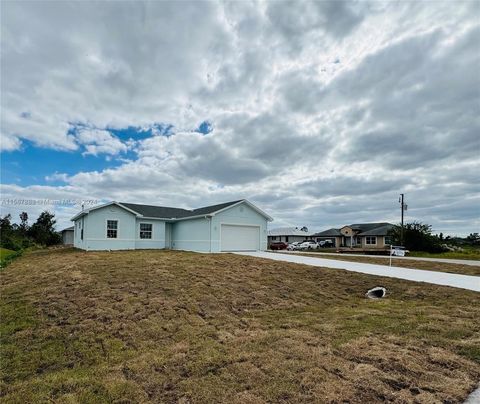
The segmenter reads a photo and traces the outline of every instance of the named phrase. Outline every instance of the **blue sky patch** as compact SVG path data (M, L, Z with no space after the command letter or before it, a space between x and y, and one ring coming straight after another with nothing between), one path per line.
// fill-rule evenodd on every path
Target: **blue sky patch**
M23 186L36 185L62 185L63 181L46 181L45 176L51 176L56 173L64 173L68 175L73 175L79 172L99 171L120 166L123 162L114 157L107 162L105 155L94 156L92 155L83 155L78 151L65 151L42 148L36 146L28 140L24 140L22 149L10 152L2 153L1 163L2 179L2 183L7 184L14 184Z
M213 131L213 125L208 121L203 121L198 127L195 131L206 135L212 131Z

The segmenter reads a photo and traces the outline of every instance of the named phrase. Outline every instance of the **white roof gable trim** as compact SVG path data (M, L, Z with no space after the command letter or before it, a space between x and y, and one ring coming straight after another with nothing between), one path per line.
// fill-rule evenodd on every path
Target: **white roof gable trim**
M74 221L80 217L92 211L112 205L116 205L128 211L136 216L142 217L143 215L140 214L131 209L128 208L120 203L116 202L117 201L113 201L107 203L92 207L93 208L85 209L83 210L69 220Z
M258 213L263 216L269 221L273 221L273 218L260 209L250 202L248 200L244 199L236 203L221 209L212 213L211 215L213 216L219 213L227 210L244 203L246 204Z

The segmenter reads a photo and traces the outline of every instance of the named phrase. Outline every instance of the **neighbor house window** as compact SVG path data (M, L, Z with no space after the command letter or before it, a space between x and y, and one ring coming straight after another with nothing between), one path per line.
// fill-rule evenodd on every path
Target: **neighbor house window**
M270 238L274 241L278 238L275 236L273 236Z
M118 221L116 220L107 220L107 238L117 238L118 232Z
M392 243L392 237L390 236L385 236L385 245L391 245Z
M152 239L152 224L146 223L140 223L140 239Z
M377 240L376 236L366 236L366 245L375 245L377 244Z

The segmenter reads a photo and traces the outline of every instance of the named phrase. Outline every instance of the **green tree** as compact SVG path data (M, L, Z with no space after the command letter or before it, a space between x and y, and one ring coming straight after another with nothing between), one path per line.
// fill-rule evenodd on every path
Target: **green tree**
M19 216L21 221L19 227L19 229L22 235L25 236L27 235L29 227L28 224L28 213L26 212L22 212Z
M13 231L13 227L11 221L11 214L8 214L3 217L0 217L0 237L4 237L8 235Z
M0 217L0 245L5 248L13 250L20 250L23 246L22 241L22 237L19 233L18 225L11 223L11 216L12 215L8 214L3 217Z
M475 245L480 244L480 237L479 233L475 232L476 233L470 233L466 238L467 242L472 245Z
M441 244L440 238L432 234L431 224L430 225L415 221L410 223L406 223L404 226L404 245L408 250L413 251L440 252L444 250ZM392 237L394 244L399 244L401 239L401 226L397 225L391 230L389 234Z
M29 234L35 242L39 244L48 246L60 243L61 239L60 235L55 231L54 227L56 222L54 214L47 211L43 211L40 215L35 223L31 226L29 230Z

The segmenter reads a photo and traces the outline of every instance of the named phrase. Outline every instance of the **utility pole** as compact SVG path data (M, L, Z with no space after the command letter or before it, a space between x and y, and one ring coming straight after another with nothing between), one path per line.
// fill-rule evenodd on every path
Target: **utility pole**
M399 203L401 203L401 244L403 247L404 241L404 211L407 210L407 206L404 201L404 193L400 194Z

